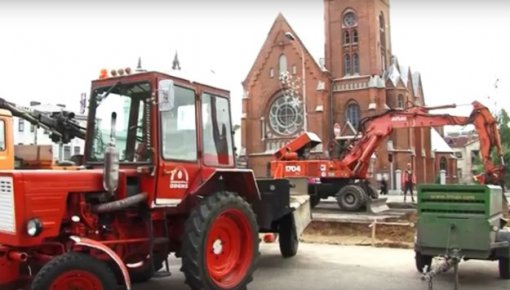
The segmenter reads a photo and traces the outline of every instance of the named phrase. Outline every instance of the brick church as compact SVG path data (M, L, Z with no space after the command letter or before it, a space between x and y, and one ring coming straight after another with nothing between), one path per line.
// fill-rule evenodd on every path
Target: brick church
M390 108L403 108L407 106L425 104L420 74L400 65L396 57L392 55L391 45L390 8L389 0L324 0L325 40L325 58L317 63L281 13L277 16L259 53L243 84L242 116L241 131L242 155L246 158L248 167L254 170L257 176L268 176L268 164L274 151L303 132L308 130L315 133L322 139L322 146L315 148L318 156L328 156L328 145L335 141L340 142L355 138L360 118L380 113ZM427 128L395 130L385 143L380 145L372 158L372 172L374 179L383 176L389 179L394 189L395 171L405 169L407 163L411 163L417 175L417 183L434 182L438 171L431 147L431 129ZM341 129L339 134L334 134L335 125Z

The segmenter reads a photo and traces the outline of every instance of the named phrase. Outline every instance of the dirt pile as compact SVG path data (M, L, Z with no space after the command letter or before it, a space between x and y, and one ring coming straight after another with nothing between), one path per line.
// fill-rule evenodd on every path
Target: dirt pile
M301 238L303 241L311 243L321 243L345 245L371 245L383 247L413 248L415 230L414 225L416 221L416 214L411 213L401 218L385 222L394 223L389 225L381 224L376 224L375 233L375 238L372 237L373 231L370 223L328 222L313 221L307 228ZM407 223L412 225L403 225Z

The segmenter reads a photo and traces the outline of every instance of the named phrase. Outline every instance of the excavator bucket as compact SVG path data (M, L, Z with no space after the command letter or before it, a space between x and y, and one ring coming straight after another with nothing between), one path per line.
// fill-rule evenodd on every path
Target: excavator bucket
M376 214L389 210L389 208L387 204L387 198L378 198L372 199L374 198L368 198L366 206L367 212L372 214Z

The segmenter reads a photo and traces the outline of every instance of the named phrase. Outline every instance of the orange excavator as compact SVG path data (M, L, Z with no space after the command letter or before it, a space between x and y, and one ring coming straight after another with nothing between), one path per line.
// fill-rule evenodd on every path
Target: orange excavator
M480 142L480 152L485 169L483 173L475 177L480 184L493 184L503 186L505 167L500 137L496 120L487 107L476 101L473 104L473 110L469 117L454 116L447 114L430 114L431 110L453 108L457 105L433 107L416 106L405 109L392 109L377 115L367 117L361 120L358 131L359 136L348 143L337 158L312 160L308 158L310 151L321 142L317 135L308 131L284 146L274 153L274 159L271 163L271 173L274 178L290 178L307 177L318 182L311 182L308 189L310 194L312 207L318 204L321 198L335 196L338 204L343 210L356 211L365 206L369 212L377 213L387 209L386 199L380 199L376 189L368 182L368 172L371 157L377 148L395 129L402 128L435 127L447 125L464 125L473 124L479 136ZM500 159L500 164L494 164L491 159L491 152L495 149Z

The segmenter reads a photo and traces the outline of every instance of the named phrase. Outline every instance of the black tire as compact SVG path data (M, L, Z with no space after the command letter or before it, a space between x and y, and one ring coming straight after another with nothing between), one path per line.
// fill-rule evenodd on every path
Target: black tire
M299 243L299 238L297 232L293 214L291 213L285 216L280 220L279 225L279 244L280 250L282 257L287 258L295 256L297 254Z
M112 271L105 263L85 254L73 252L70 252L55 258L42 267L35 277L31 285L31 290L44 290L49 289L55 283L64 283L60 285L66 285L65 281L70 281L71 277L78 272L80 273L79 278L73 281L73 283L86 283L91 282L91 280L87 280L84 275L93 279L96 284L95 289L109 290L118 288L116 279Z
M347 211L356 211L365 205L366 201L366 195L364 191L360 186L354 185L346 185L340 189L336 196L337 202L340 208Z
M164 260L167 257L163 257L163 255L155 255L154 262L154 268L152 269L149 262L151 260L146 260L143 265L137 268L128 268L128 270L130 277L132 283L142 283L148 281L155 275L153 274L163 268L163 264Z
M510 279L510 259L507 257L501 257L498 259L499 265L499 274L501 279Z
M417 251L415 251L415 258L416 268L419 273L423 273L423 270L426 266L427 268L427 272L430 271L431 266L433 257L432 256L424 255Z
M252 275L255 270L259 253L259 247L258 228L255 215L251 207L246 201L236 194L228 192L218 192L207 197L197 206L192 211L185 224L185 233L182 245L182 267L187 283L192 289L201 290L205 289L218 290L235 290L246 289L247 284L252 281ZM235 264L228 274L218 273L213 274L215 267L223 269L222 265L209 265L214 263ZM224 244L226 251L222 252ZM234 239L240 237L239 242ZM215 274L223 277L214 277Z
M314 208L319 204L321 200L320 196L316 195L310 195L310 205L312 209Z

